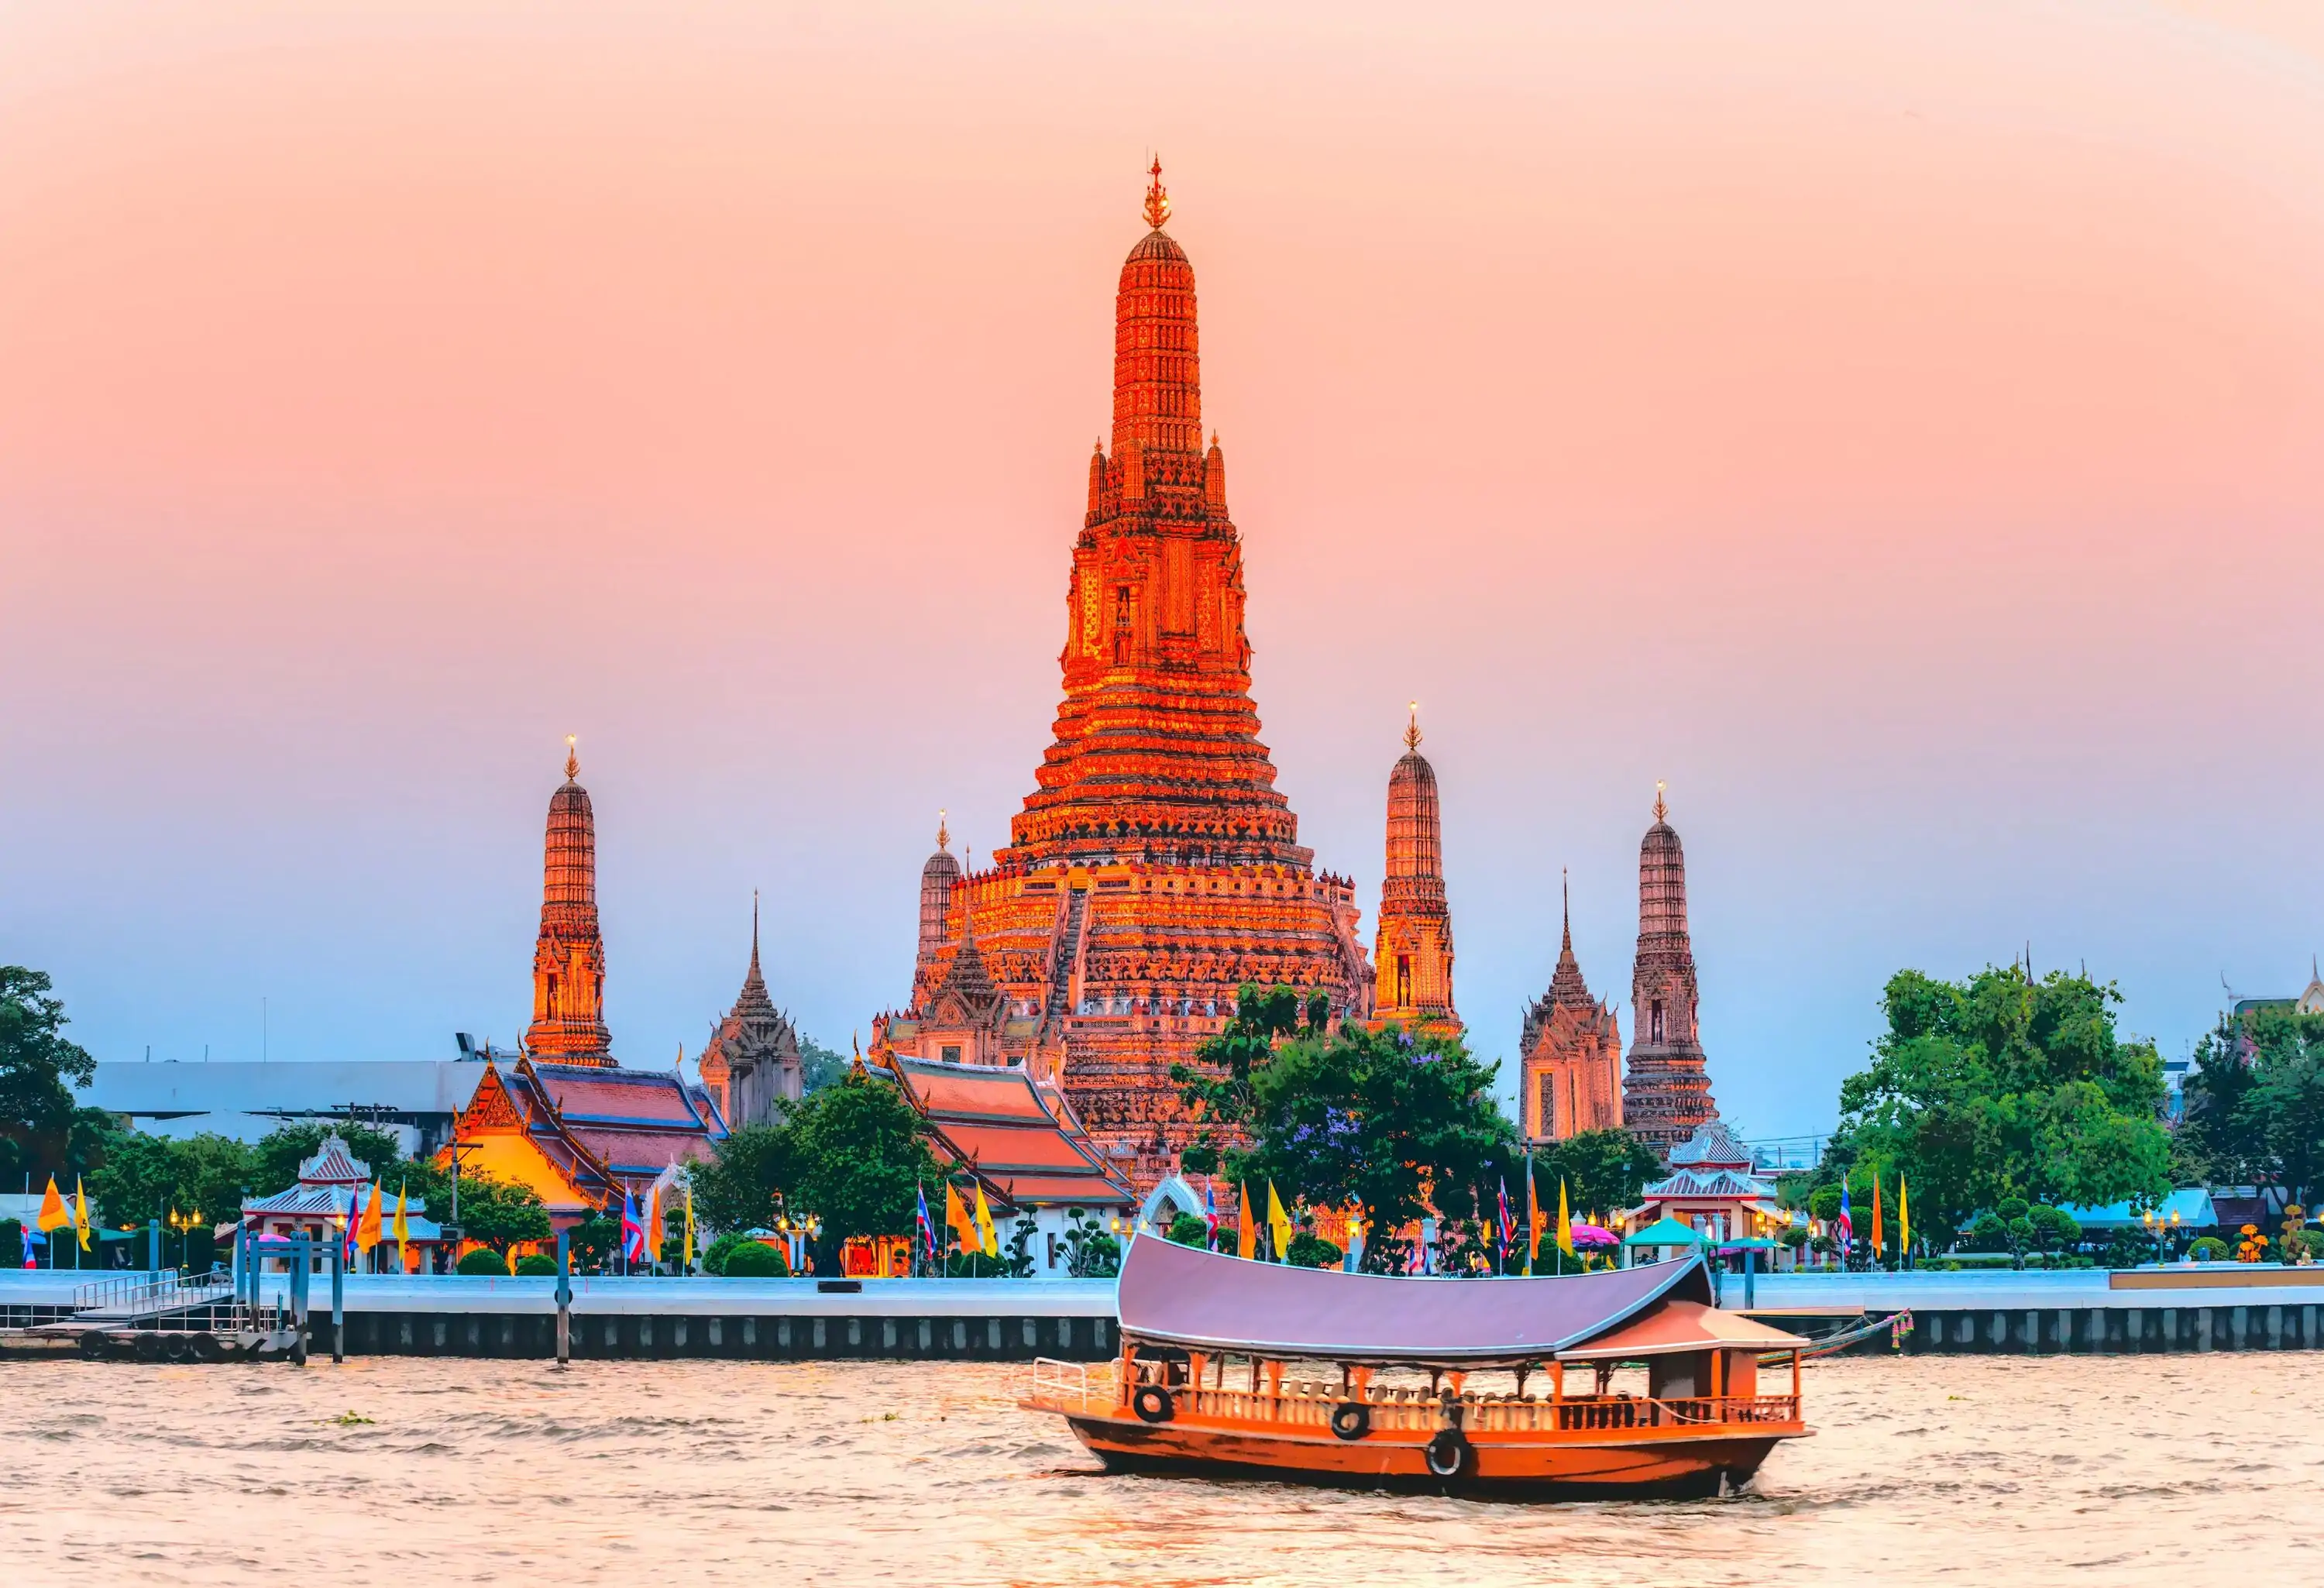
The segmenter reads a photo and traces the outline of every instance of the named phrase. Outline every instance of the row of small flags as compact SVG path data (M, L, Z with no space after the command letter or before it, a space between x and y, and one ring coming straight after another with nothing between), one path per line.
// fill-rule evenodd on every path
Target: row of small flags
M407 1196L401 1185L392 1220L383 1218L383 1191L377 1182L356 1192L343 1239L345 1254L350 1260L369 1251L391 1236L396 1243L400 1264L404 1260L409 1239ZM36 1267L36 1247L46 1243L48 1233L69 1225L76 1233L80 1251L90 1251L90 1225L85 1192L78 1176L72 1201L68 1205L51 1174L35 1220L40 1238L26 1241L23 1267Z
M996 1231L982 1184L976 1183L973 1209L955 1186L948 1182L945 1186L945 1227L952 1233L963 1252L977 1252L996 1260L1001 1253ZM936 1226L922 1186L916 1187L916 1233L931 1264L940 1260L941 1252Z

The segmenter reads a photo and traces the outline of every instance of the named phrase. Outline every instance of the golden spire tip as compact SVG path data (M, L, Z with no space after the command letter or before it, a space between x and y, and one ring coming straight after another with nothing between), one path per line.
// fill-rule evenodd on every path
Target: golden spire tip
M1665 821L1668 814L1665 796L1666 783L1658 780L1656 783L1656 794L1654 810L1654 819L1658 823Z
M568 781L576 780L577 776L577 735L568 734L567 738L568 754L565 770Z
M1417 725L1417 703L1415 699L1407 704L1410 715L1404 740L1408 751L1416 751L1423 736Z
M1144 215L1151 229L1159 230L1171 215L1171 206L1161 180L1161 165L1157 154L1148 171L1150 181L1144 203Z
M948 841L947 812L940 808L939 816L939 828L937 836L938 847L940 851L945 850Z

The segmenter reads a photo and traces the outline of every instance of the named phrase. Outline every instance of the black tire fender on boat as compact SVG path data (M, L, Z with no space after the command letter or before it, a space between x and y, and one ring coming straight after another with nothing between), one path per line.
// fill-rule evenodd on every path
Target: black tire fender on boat
M102 1360L110 1354L110 1339L104 1332L97 1330L88 1330L78 1337L78 1350L84 1358L91 1360Z
M152 1331L143 1331L134 1334L132 1352L139 1362L152 1362L161 1360L164 1350L164 1343L160 1333Z
M1337 1405L1331 1413L1330 1425L1334 1436L1345 1442L1363 1439L1370 1430L1369 1407L1362 1402L1348 1401Z
M223 1361L226 1354L226 1346L216 1334L208 1333L195 1334L190 1343L190 1353L195 1362L213 1363Z
M1474 1466L1474 1449L1464 1435L1457 1428L1445 1428L1438 1432L1425 1447L1424 1455L1429 1473L1437 1478L1450 1480L1466 1476Z
M1168 1390L1159 1385L1148 1384L1139 1387L1132 1398L1132 1408L1140 1420L1150 1425L1157 1425L1169 1422L1175 1415L1175 1401Z

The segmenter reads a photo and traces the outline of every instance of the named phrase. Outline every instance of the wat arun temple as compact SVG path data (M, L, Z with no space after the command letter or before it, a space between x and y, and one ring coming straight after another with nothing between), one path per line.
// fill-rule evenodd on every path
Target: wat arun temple
M1317 867L1276 777L1252 697L1241 542L1229 508L1226 463L1216 435L1203 435L1195 278L1185 251L1162 228L1171 211L1157 162L1144 204L1148 232L1128 254L1117 283L1111 433L1089 459L1085 518L1073 544L1055 734L1004 846L980 866L963 866L943 832L921 874L917 956L907 1004L873 1022L872 1059L1019 1066L1063 1097L1090 1140L1141 1190L1170 1174L1198 1131L1169 1075L1228 1022L1239 985L1286 986L1327 1001L1332 1018L1457 1036L1452 924L1443 884L1437 785L1414 719L1389 779L1382 906L1371 955L1361 941L1353 882ZM1683 857L1659 795L1641 859L1641 930L1633 990L1633 1029L1642 1034L1626 1085L1613 1005L1590 998L1567 938L1550 987L1524 1020L1520 1116L1527 1137L1545 1140L1626 1122L1665 1153L1714 1114L1695 1024L1693 963L1686 932Z

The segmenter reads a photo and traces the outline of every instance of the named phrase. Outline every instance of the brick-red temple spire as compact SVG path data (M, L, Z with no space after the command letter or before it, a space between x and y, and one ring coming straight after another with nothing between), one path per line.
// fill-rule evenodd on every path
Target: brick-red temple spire
M1707 1059L1700 1041L1696 973L1689 937L1684 854L1678 836L1669 822L1663 786L1658 784L1652 824L1641 843L1639 879L1639 927L1633 986L1633 1040L1625 1083L1626 1126L1665 1155L1688 1140L1697 1126L1718 1116L1707 1077Z
M612 1065L609 1031L603 1019L604 952L595 898L594 811L587 793L577 782L577 744L569 735L565 782L552 794L545 834L543 899L536 949L533 1018L524 1038L527 1051L566 1063Z
M1372 1023L1377 1027L1394 1021L1406 1027L1453 1033L1461 1029L1452 992L1453 942L1443 868L1441 812L1437 780L1431 763L1420 753L1416 701L1404 738L1406 752L1393 767L1388 790L1384 875L1374 959L1376 983Z

